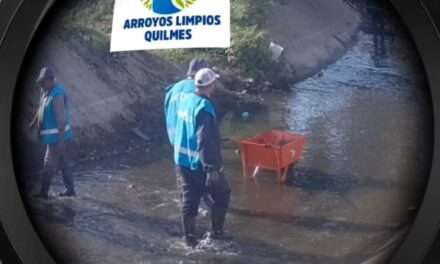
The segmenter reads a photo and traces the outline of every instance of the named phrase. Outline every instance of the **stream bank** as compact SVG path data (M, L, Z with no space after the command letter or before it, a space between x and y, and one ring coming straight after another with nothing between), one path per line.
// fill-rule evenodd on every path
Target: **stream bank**
M71 99L73 126L76 135L74 151L77 157L83 157L95 152L104 153L123 150L130 147L151 142L144 146L153 148L156 142L162 143L166 141L162 109L164 87L184 77L186 62L175 64L143 51L133 52L109 53L106 42L99 38L97 32L107 35L110 29L107 25L111 25L112 1L95 0L91 1L69 2L66 8L59 4L54 6L33 43L26 61L26 66L17 89L14 112L18 114L14 126L14 139L17 151L16 156L25 156L27 161L35 160L25 167L40 168L39 161L43 151L35 136L28 126L38 103L38 90L35 86L34 81L40 67L47 65L53 69L59 82L65 86ZM344 5L343 0L321 1L319 5L295 0L275 7L266 26L272 39L286 46L285 53L289 63L293 63L296 74L290 76L290 71L285 72L289 79L293 76L298 80L305 77L301 72L318 72L326 62L333 61L342 54L342 48L349 49L349 40L355 37L358 22L355 11ZM259 96L247 96L255 89L259 90L264 83L249 82L245 75L241 81L235 74L226 72L222 81L224 89L233 92L226 96L221 96L219 104L222 109L233 109L242 102L258 103ZM272 91L278 85L268 81L266 92ZM291 16L284 10L294 10L305 15ZM293 62L310 60L310 66ZM337 15L336 10L342 8L344 16ZM334 44L334 39L343 39L338 45ZM292 39L292 45L285 45L287 39ZM234 92L244 92L248 93L237 96ZM82 19L89 28L81 24ZM108 142L113 142L113 146L109 146ZM322 32L329 31L329 35Z

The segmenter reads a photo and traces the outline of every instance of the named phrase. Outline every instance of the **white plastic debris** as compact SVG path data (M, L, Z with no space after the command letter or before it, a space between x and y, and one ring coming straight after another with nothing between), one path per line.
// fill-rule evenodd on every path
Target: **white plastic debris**
M248 112L243 112L241 116L243 120L248 120L250 117L250 113Z
M284 50L284 48L280 45L273 42L271 42L269 48L272 54L272 59L274 60L278 60L282 54Z

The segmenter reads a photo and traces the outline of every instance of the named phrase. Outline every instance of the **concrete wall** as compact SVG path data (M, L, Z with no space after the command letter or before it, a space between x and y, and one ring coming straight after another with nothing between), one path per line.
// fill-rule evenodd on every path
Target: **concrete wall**
M287 0L282 4L276 5L273 14L269 18L266 24L271 40L285 48L284 55L287 60L291 65L296 75L296 80L300 80L320 70L325 65L333 61L343 54L353 41L360 23L360 19L357 12L346 5L343 0Z
M64 85L70 97L73 123L77 138L77 143L88 144L105 145L109 138L123 140L128 132L133 136L132 129L139 128L146 133L163 128L163 112L162 104L165 87L184 75L183 71L175 65L164 61L144 51L117 53L110 54L104 50L95 48L79 34L53 31L49 35L42 37L39 43L30 50L37 55L31 58L28 70L23 74L27 78L20 89L21 95L19 99L21 107L17 107L20 122L18 126L21 134L31 140L27 124L36 108L38 101L39 92L34 82L40 68L46 64L54 70L58 82Z

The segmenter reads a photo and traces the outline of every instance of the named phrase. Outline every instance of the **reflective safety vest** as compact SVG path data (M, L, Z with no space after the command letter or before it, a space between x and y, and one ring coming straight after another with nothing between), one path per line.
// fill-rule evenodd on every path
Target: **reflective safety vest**
M196 170L201 168L200 151L200 135L198 131L198 125L196 122L196 118L201 111L205 111L211 114L214 118L216 117L214 105L209 100L194 93L188 93L183 95L179 103L177 114L176 131L174 141L174 159L176 164L191 170Z
M190 79L185 79L167 88L167 91L165 97L164 109L165 111L166 125L168 137L171 144L174 145L174 137L177 119L177 108L178 102L183 94L190 93L194 93L196 88L195 85L194 80Z
M66 120L66 124L64 136L64 139L70 141L73 137L73 133L71 125L70 113L69 106L66 94L64 87L59 84L55 84L55 86L47 96L43 102L44 106L42 122L41 130L40 131L40 135L44 144L54 144L58 143L59 139L59 131L53 102L56 97L60 96L64 96L64 111Z

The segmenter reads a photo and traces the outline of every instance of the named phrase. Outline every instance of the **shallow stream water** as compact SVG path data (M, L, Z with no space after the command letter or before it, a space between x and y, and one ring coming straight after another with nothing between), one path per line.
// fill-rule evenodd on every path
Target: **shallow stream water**
M226 173L232 186L232 202L226 225L227 241L203 244L199 249L191 250L184 247L181 238L179 202L170 150L167 146L153 154L149 149L130 155L154 155L157 159L149 164L117 170L105 170L103 165L76 171L79 197L75 199L54 199L44 203L33 203L32 210L45 238L53 245L54 252L66 263L330 263L361 263L374 256L389 252L399 243L415 214L426 182L431 152L431 121L429 97L419 65L411 63L415 55L410 47L397 36L387 41L387 54L377 60L372 35L361 33L356 45L334 64L330 65L320 73L292 86L291 92L272 93L262 97L263 107L259 109L245 107L224 117L222 127ZM278 185L274 172L260 171L254 179L243 180L241 164L235 141L273 128L279 128L304 134L308 140L302 159L291 171L286 185ZM206 209L202 208L198 220L198 228L200 235L209 228L209 219ZM243 112L249 112L249 118L243 119ZM54 188L62 189L59 181Z

